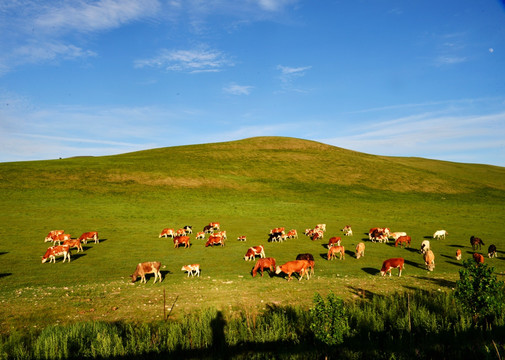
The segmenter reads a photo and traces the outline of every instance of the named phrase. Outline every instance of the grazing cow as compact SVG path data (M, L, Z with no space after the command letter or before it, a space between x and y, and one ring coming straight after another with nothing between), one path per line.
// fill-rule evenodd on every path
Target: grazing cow
M207 225L203 228L203 232L206 234L213 234L214 230L214 229L211 225Z
M298 273L299 275L299 281L302 279L304 274L307 274L307 279L309 279L308 271L309 265L310 267L309 261L305 260L293 260L295 261L290 261L280 266L276 266L276 274L280 274L282 272L288 275L288 281L292 280L291 279L291 275L294 273Z
M181 236L186 236L186 231L182 228L180 228L176 231L175 232L174 236L176 237Z
M167 238L168 237L174 237L174 229L170 228L164 228L161 233L160 232L159 238L163 237Z
M191 246L190 241L190 237L188 236L176 236L173 241L174 241L174 248L178 248L180 244L181 245L184 245L184 248L187 248Z
M398 276L401 277L401 273L404 268L404 258L390 258L392 259L385 260L382 265L381 271L380 272L381 276L385 276L385 275L388 271L391 278L391 273L393 268L398 268L399 272Z
M99 241L98 232L94 231L90 232L86 232L82 234L79 238L84 244L87 244L87 240L94 240L94 243L99 243Z
M350 225L345 225L343 229L340 230L344 233L344 236L353 236L353 234L352 229Z
M427 240L423 240L425 241L422 241L420 249L420 253L423 254L430 250L430 242Z
M311 240L314 241L320 239L322 239L324 237L324 233L323 231L319 229L315 229L311 237Z
M142 277L141 278L141 282L147 283L146 276L146 274L154 273L155 277L153 284L157 282L158 276L161 283L162 279L162 275L160 271L161 266L161 262L145 262L143 263L139 263L136 268L134 273L131 275L133 284L136 281L138 276Z
M189 226L187 225L183 227L184 232L185 230L185 235L193 234L192 233L192 226Z
M210 225L209 226L214 230L215 230L219 231L220 229L220 223L218 222L212 222L208 224Z
M411 237L409 236L400 236L395 242L395 247L399 246L397 245L399 244L404 247L410 247L411 241Z
M470 237L470 242L474 251L477 250L477 246L479 249L480 250L482 245L485 245L483 241L480 238L473 236Z
M388 242L389 228L387 232L384 228L371 228L369 234L369 239L373 242L377 241L381 243L383 242L387 243Z
M330 237L327 247L329 248L333 246L340 246L341 244L341 237L332 237L331 239Z
M314 257L312 254L308 253L303 253L305 254L298 254L296 258L296 260L306 260L309 262L310 274L313 275L315 271L315 264Z
M403 236L407 236L407 233L405 232L392 232L394 233L390 233L388 237L389 237L395 240L396 241L399 237Z
M317 224L315 228L315 229L319 229L323 231L324 233L326 230L326 224Z
M187 271L188 277L189 277L191 273L191 276L193 276L196 274L197 274L199 278L200 274L200 265L198 264L191 264L189 265L184 265L181 269L181 271Z
M218 231L220 232L216 232L212 235L221 237L224 239L222 240L227 240L227 232L225 231Z
M493 244L491 244L488 248L488 257L490 258L497 257L497 250L495 245Z
M287 233L287 237L291 239L296 239L298 238L297 231L296 229L292 229Z
M456 260L461 260L462 256L462 254L461 249L457 249L456 254Z
M205 245L205 247L211 246L218 245L224 246L223 238L219 236L215 236L211 235Z
M278 227L280 228L275 228L270 230L269 234L284 233L285 233L285 227Z
M202 232L197 232L196 237L194 237L198 240L199 239L203 239L201 240L205 239L205 232L201 231Z
M484 256L480 254L476 253L474 253L473 256L473 258L477 264L483 264L484 262Z
M365 244L362 242L361 242L357 244L356 249L356 259L359 259L360 257L364 257L365 249Z
M48 248L44 255L42 257L42 263L45 263L49 258L49 263L53 262L54 264L56 261L56 256L62 256L63 254L63 261L64 263L67 258L69 263L70 261L71 254L70 250L70 246L68 245L60 245L56 246L53 246Z
M250 247L247 251L244 257L244 260L254 260L255 256L259 254L260 258L265 258L265 256L264 247L261 245L258 246Z
M53 241L53 237L57 235L64 234L64 230L53 230L48 233L48 234L45 238L45 242L48 242Z
M449 233L445 230L437 230L433 235L433 239L445 239L445 238L448 234Z
M69 239L71 240L67 240L63 241L63 246L67 245L71 248L77 248L77 252L82 251L83 251L83 248L80 239Z
M327 260L333 260L335 257L336 259L337 253L339 256L339 260L345 259L345 248L342 246L333 246L329 248L327 255Z
M236 239L239 241L244 241L244 243L247 239L246 236L242 235L244 236L240 236Z
M60 234L56 235L53 235L52 237L53 245L61 245L61 241L62 242L66 240L70 240L71 239L71 235L69 234Z
M428 250L423 256L427 270L432 271L435 267L435 258L434 253L430 250Z
M264 269L268 269L272 275L276 267L276 262L274 258L269 257L267 258L261 258L256 261L255 265L252 270L252 277L255 277L259 269L260 271L261 269L261 274L262 278L263 276Z

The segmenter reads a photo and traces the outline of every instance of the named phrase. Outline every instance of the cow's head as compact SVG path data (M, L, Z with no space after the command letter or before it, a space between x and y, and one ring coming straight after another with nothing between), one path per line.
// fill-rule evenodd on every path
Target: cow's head
M385 276L386 275L386 271L385 270L381 270L380 273L381 276Z
M279 265L278 267L277 265L275 273L278 274L280 274L282 271Z
M132 284L133 283L137 280L137 275L136 274L132 274L131 276L132 280Z

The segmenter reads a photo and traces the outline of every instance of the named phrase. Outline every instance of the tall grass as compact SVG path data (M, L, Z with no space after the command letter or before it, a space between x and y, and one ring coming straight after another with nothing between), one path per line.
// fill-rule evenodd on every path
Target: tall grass
M216 352L221 356L241 358L256 354L256 358L268 358L268 354L281 353L287 356L297 354L297 358L309 358L321 355L339 354L340 358L386 357L407 358L453 357L460 358L475 356L482 358L496 358L500 352L504 355L505 314L497 314L492 332L475 326L470 317L463 313L450 293L418 291L410 293L399 293L389 297L376 295L369 299L345 303L345 314L351 330L346 333L343 344L328 347L316 339L310 325L316 319L305 308L270 306L262 313L249 312L245 309L240 313L226 314L213 308L202 310L177 321L160 321L151 323L99 322L76 323L65 326L49 326L37 333L13 333L0 339L0 359L55 359L145 357L173 355L177 357L207 357Z

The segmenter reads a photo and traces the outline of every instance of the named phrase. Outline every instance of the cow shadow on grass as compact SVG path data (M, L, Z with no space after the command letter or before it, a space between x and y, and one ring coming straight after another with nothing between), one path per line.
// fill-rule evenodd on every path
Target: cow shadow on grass
M379 295L368 290L361 288L360 288L353 286L348 285L347 288L350 289L353 294L363 299L366 298L379 297L383 297L383 295Z
M456 281L446 280L448 279L437 278L425 276L415 276L416 278L421 280L430 282L438 286L453 289L456 285Z
M406 250L413 253L420 253L419 249L412 247L405 247L407 248L403 248Z
M0 252L0 255L3 255L9 253L7 252Z
M12 273L0 273L0 278L2 278L12 275Z
M80 253L76 253L71 255L71 261L75 261L79 259L84 256L85 256L87 255L81 252Z
M457 248L466 247L464 245L463 245L452 244L447 246Z
M404 260L405 264L411 266L415 268L426 269L424 265L424 264L415 263L415 262L408 260Z
M174 274L169 270L164 270L160 271L160 272L163 279L169 274Z
M380 269L367 267L363 267L365 268L360 269L370 275L376 275L380 273Z

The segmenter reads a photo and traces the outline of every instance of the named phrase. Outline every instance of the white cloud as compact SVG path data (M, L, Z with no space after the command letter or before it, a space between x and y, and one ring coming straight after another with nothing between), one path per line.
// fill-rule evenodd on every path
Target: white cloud
M290 0L257 0L259 7L267 11L278 11L286 6L295 2L296 1Z
M240 85L233 83L222 89L225 92L234 95L249 95L254 87L253 86L241 85Z
M161 50L159 55L149 59L135 60L135 67L140 68L149 67L160 68L171 71L197 73L200 72L215 72L222 71L224 67L234 66L233 62L224 54L216 50L210 50L203 48L198 49L188 50L169 50L165 49Z
M443 55L436 58L435 63L438 65L449 65L461 63L468 61L468 57L457 56L453 56Z

